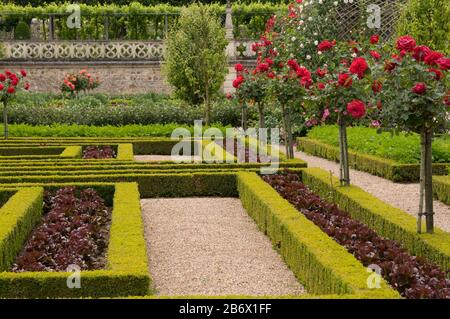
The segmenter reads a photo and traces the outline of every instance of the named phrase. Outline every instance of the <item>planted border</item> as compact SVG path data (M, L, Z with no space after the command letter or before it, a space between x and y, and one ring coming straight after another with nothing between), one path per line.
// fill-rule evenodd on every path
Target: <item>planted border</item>
M433 176L433 191L435 198L444 203L448 205L450 205L450 176Z
M368 155L351 150L349 150L349 165L356 169L397 182L415 182L419 181L420 169L420 164L401 164L391 160L372 155ZM297 139L297 148L303 152L337 162L339 159L339 148L316 140L304 137L302 137ZM450 163L438 163L433 165L433 175L447 175Z
M21 273L5 272L0 273L0 297L40 298L47 297L107 297L137 295L144 295L148 293L150 284L150 278L148 272L146 250L138 191L136 183L120 183L116 184L69 185L91 187L100 187L104 192L107 188L114 191L112 220L107 257L107 270L81 271L81 289L67 289L67 277L72 273L58 272L25 272ZM16 204L11 200L3 207L0 215L2 231L5 235L0 236L0 252L9 257L4 259L3 270L8 268L23 245L27 237L42 215L42 205L43 187L20 190L16 195L25 192L23 196L28 195L32 203L24 201L20 198L14 200L24 208L18 210Z

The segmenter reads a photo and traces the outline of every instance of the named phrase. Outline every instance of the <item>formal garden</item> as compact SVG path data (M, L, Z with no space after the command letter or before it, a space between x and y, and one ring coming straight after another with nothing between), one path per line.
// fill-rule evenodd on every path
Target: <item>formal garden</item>
M21 0L0 2L0 96L3 128L0 143L0 298L136 298L141 299L202 298L329 299L450 299L450 8L446 0L335 0L198 1L82 1L78 2Z

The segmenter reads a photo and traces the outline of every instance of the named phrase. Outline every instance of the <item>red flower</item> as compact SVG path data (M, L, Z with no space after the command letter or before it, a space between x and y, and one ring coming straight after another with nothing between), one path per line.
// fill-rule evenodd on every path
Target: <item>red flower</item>
M364 76L364 74L368 68L368 65L365 59L361 57L358 57L353 60L350 66L350 69L349 69L352 74L357 74L359 78L363 78Z
M20 72L23 77L26 77L27 76L27 72L26 71L22 69L21 71L20 69Z
M382 83L380 81L376 80L375 80L372 85L372 89L374 94L376 94L382 91Z
M379 35L372 35L370 38L370 43L372 44L376 44L378 43L380 38Z
M230 100L233 98L232 94L228 93L227 92L226 97L229 101Z
M296 71L298 77L302 77L300 78L307 77L311 77L311 74L307 68L303 67L298 67Z
M18 82L19 84L19 79L17 78L13 78L11 81L11 85L13 86L17 86Z
M348 88L349 87L352 85L352 81L353 81L351 76L347 73L342 73L338 75L338 83L340 86Z
M414 48L413 58L417 60L418 61L423 61L426 56L433 51L427 46L423 45L420 45Z
M234 88L238 89L243 82L245 81L243 76L242 75L238 75L235 79L232 84Z
M259 72L265 72L269 70L269 65L266 63L261 63L257 65L256 70Z
M300 82L301 86L306 87L304 88L309 89L313 83L312 79L310 78L312 77L305 76L301 78Z
M443 57L441 58L440 58L435 62L439 65L440 69L445 70L449 70L450 68L450 59L448 58Z
M242 64L238 63L239 64L235 64L235 70L238 72L240 72L244 70L244 68Z
M326 87L324 83L320 82L317 84L318 89L321 90L325 89L325 87Z
M29 90L30 89L30 85L27 81L27 83L25 83L24 88L25 90Z
M442 71L438 69L434 68L432 68L428 69L428 72L433 73L434 73L434 79L438 81L442 79L443 75Z
M389 72L395 69L396 68L398 64L396 62L392 62L387 60L386 59L385 64L384 70Z
M3 84L0 83L0 90L1 92L4 88Z
M9 78L12 74L9 70L5 70L5 74L7 78L8 77Z
M416 46L416 42L414 38L408 35L406 35L398 38L396 44L396 48L400 51L401 51L405 50L409 52L413 51Z
M420 83L416 83L414 87L412 88L412 92L416 94L421 95L425 93L427 89L426 84L422 82L418 82Z
M447 93L447 94L444 99L444 103L448 106L450 107L450 91L448 92Z
M4 82L6 80L6 76L4 74L0 74L0 82Z
M299 66L296 60L292 59L290 60L288 60L287 63L288 66L295 71L299 68Z
M273 61L272 59L268 57L268 58L265 59L265 61L269 66L270 68L272 66L274 62Z
M371 56L375 59L378 60L382 57L381 56L377 51L370 51Z
M321 42L317 47L319 51L326 51L331 49L336 43L335 41L331 42L327 40L325 40Z
M11 86L11 87L8 88L7 91L8 94L14 94L16 92L15 88Z
M377 106L376 104L377 109L381 110L382 108L382 102L381 101L377 101Z
M365 115L366 109L365 104L360 100L355 99L353 100L347 104L347 110L350 115L354 118L361 118Z
M275 78L275 74L273 72L269 72L267 75L268 77L272 79Z
M437 61L440 59L444 57L444 56L442 53L434 51L433 51L426 55L424 59L424 63L431 66L437 65Z
M260 45L257 43L253 43L252 46L252 51L257 52L259 48Z
M328 71L324 69L325 70L323 70L319 68L318 68L315 73L321 78L323 78L328 72Z

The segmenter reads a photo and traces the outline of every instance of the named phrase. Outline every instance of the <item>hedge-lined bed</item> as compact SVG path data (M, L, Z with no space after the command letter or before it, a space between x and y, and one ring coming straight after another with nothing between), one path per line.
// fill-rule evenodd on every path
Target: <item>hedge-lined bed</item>
M420 164L402 164L393 160L383 158L378 156L365 154L349 149L349 165L356 169L397 182L415 182L419 181L420 169ZM339 147L334 146L317 140L306 137L297 138L297 149L309 154L338 162L339 160ZM433 175L445 175L447 174L450 163L433 163Z
M439 200L448 205L450 205L450 176L433 176L433 191L435 198Z
M4 147L0 147L0 160L29 160L52 159L70 159L81 158L82 154L82 148L79 146L69 146L65 147L61 146L22 146L9 146Z
M110 297L136 295L144 295L149 292L150 278L148 271L146 251L141 214L138 189L136 183L127 183L105 184L78 184L78 188L95 188L113 207L107 256L107 266L103 270L81 271L81 288L71 289L67 287L67 278L72 273L60 272L16 272L8 271L30 233L42 217L44 188L48 190L59 188L65 186L74 186L73 184L51 185L43 185L31 188L22 188L0 209L0 271L0 297L36 298L55 297Z

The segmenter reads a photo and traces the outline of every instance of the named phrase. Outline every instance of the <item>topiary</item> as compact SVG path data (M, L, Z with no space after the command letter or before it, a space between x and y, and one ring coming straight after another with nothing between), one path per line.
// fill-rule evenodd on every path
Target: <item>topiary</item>
M14 39L17 40L27 40L31 39L31 32L30 27L26 22L22 21L20 21L17 25L14 31Z
M446 53L446 54L450 53L449 42L450 44L450 8L448 0L429 0L425 1L421 0L409 0L401 12L401 15L396 27L396 32L399 36L407 34L413 36L417 42L428 46L434 50L438 50Z

